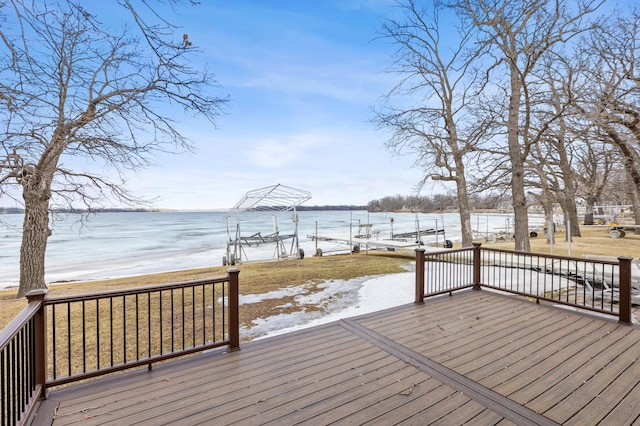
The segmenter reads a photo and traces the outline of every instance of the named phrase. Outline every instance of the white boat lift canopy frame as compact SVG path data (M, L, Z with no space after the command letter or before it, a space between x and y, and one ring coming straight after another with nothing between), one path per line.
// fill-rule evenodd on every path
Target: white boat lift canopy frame
M271 186L249 191L241 199L233 208L227 218L227 243L226 254L223 258L223 265L241 263L248 260L246 253L245 246L256 246L269 243L275 244L273 259L297 258L301 259L305 256L303 250L299 247L298 230L298 217L296 211L297 207L312 198L310 192L278 184ZM240 212L261 211L274 212L273 216L274 226L273 232L264 235L260 232L249 235L241 235ZM280 234L276 214L293 211L292 219L294 224L294 232L290 234ZM234 212L237 219L234 233L230 223L231 217ZM291 246L288 252L284 242L287 238L292 240Z

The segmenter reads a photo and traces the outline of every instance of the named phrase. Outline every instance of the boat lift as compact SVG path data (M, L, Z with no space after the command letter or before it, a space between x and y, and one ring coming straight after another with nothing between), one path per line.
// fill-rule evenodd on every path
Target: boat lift
M226 254L222 260L223 265L232 265L249 261L246 251L246 247L259 246L265 244L271 244L275 246L273 256L276 260L293 258L304 259L304 250L299 247L297 207L311 198L310 192L278 184L271 186L249 191L241 199L233 208L227 216L227 239ZM253 232L249 234L242 234L240 217L242 212L273 212L273 231L265 234L261 232ZM280 233L277 216L286 212L292 212L292 220L294 228L291 233ZM285 240L291 240L291 247L287 250ZM232 225L232 216L235 216L235 226Z
M394 231L394 221L392 217L390 220L390 232L383 232L379 230L372 231L373 225L368 223L363 224L358 221L358 231L354 236L352 231L353 225L350 227L349 235L338 234L320 235L319 236L316 223L316 233L307 235L308 238L316 242L316 256L323 256L323 251L318 246L318 241L332 242L337 244L348 245L353 253L359 253L363 246L365 250L381 249L391 251L398 249L408 249L423 248L428 251L440 251L441 249L425 244L422 237L429 236L435 236L435 247L440 246L439 235L442 235L444 240L442 246L445 250L453 248L453 242L446 239L445 228L438 228L438 220L435 221L435 228L421 229L419 220L416 215L415 224L415 231L403 232L398 233Z

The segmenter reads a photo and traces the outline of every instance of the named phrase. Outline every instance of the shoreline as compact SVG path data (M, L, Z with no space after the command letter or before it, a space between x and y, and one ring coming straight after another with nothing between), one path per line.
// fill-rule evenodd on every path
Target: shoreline
M175 212L165 213L152 212L138 214L114 213L94 216L83 222L78 222L78 215L61 215L52 225L53 233L49 240L46 258L46 283L104 279L221 265L227 253L228 240L236 234L235 221L231 224L224 213L187 213ZM315 253L317 247L327 254L336 250L349 251L348 245L314 240L307 235L332 235L339 231L347 241L360 223L372 224L375 235L384 235L392 229L399 233L415 230L418 220L420 228L430 228L437 224L439 228L446 228L446 238L454 242L460 239L459 218L454 214L370 213L364 211L302 211L297 214L299 245L308 257ZM21 228L16 215L6 215L0 231L0 246L3 256L0 265L0 284L3 288L18 285ZM284 235L293 233L294 224L288 214L278 215L277 223L272 212L252 212L241 217L242 235L251 235L260 232L264 235L271 234L275 225ZM245 250L251 261L273 259L275 247L269 242L258 247L254 244ZM482 214L479 219L473 218L474 228L478 220L480 229L503 225L505 216ZM292 241L287 240L287 248Z
M399 266L413 261L415 253L410 251L402 252L372 251L368 253L335 255L276 261L251 262L232 266L241 270L240 278L242 286L251 286L249 291L242 289L242 294L259 294L282 288L311 282L317 284L322 281L340 279L346 280L359 277L402 272L407 270ZM50 283L49 288L52 294L75 294L106 290L112 290L222 276L226 275L227 266L220 265L200 268L174 269L168 272L146 273L107 279L83 280L70 280L63 282ZM572 256L580 258L585 254L614 256L629 256L640 259L640 235L629 234L624 238L612 239L602 227L586 229L582 226L583 237L575 238L572 244ZM26 303L26 299L15 299L18 286L11 286L0 289L0 324L4 325L18 313ZM555 233L554 255L567 256L569 244L564 241L564 234ZM532 239L532 251L547 254L551 251L547 243L543 236ZM489 247L503 249L513 249L513 242L497 242L482 244ZM276 309L278 302L268 302L263 309ZM262 313L258 315L247 313L247 316L262 317ZM295 311L295 305L285 311Z
M640 236L629 233L625 238L613 239L608 236L606 225L582 225L581 229L583 237L575 237L572 243L564 242L565 234L559 232L555 233L554 255L568 256L571 248L573 257L584 257L585 254L610 257L623 256L630 256L640 260ZM125 271L109 276L94 278L82 278L60 279L48 282L46 286L83 285L99 285L104 282L124 281L133 281L137 279L147 282L154 277L162 279L163 276L191 276L207 271L217 271L221 275L225 275L227 269L238 267L242 265L260 265L264 264L296 261L305 262L305 259L289 259L284 260L274 259L266 259L262 260L250 261L236 265L213 265L164 269L160 266L148 264L147 268L160 270L147 272L129 273ZM545 254L550 254L551 248L546 242L546 238L544 234L530 240L532 251ZM482 242L483 246L505 249L513 249L513 241L498 241L494 242ZM401 249L394 252L402 256L414 258L414 250ZM8 285L0 288L0 292L14 290L19 287L17 283L9 283ZM345 249L344 251L324 254L324 258L350 254L349 250ZM369 249L370 253L386 255L393 252ZM460 247L460 242L454 242L454 248ZM310 256L307 259L316 257Z

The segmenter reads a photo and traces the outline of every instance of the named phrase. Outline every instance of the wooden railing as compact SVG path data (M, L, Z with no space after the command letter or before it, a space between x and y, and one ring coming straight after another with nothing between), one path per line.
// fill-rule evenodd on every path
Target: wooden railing
M28 298L28 304L0 333L0 421L2 426L24 424L29 417L35 403L42 395L44 391L45 375L44 334L43 301L46 291L31 292Z
M483 248L476 242L472 248L426 253L424 249L416 249L416 303L422 303L425 297L451 292L471 287L478 289L485 287L533 298L537 301L543 300L615 316L621 324L631 324L632 286L631 265L632 257L619 257L617 262ZM429 278L425 288L425 276Z
M48 387L135 367L148 366L160 361L216 347L228 346L230 351L239 350L238 285L238 269L230 269L225 277L161 285L136 289L71 296L46 297L46 291L31 292L28 296L29 304L0 334L0 392L1 426L25 423L35 403ZM416 249L416 282L415 303L423 303L425 297L471 288L488 288L617 316L620 323L631 324L631 258L621 257L615 262L481 248L480 243L471 248L426 253L424 249Z
M0 385L1 426L22 424L36 401L43 395L46 388L113 372L146 365L150 369L153 363L217 347L228 346L229 351L239 350L238 281L239 269L229 269L228 276L127 290L103 292L71 296L46 297L46 291L31 292L28 296L29 304L0 334L0 366L2 375Z

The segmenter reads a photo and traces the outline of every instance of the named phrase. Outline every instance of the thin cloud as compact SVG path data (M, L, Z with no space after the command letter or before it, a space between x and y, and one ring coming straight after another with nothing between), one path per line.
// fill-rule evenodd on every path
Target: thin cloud
M282 168L295 163L299 156L298 149L294 145L280 142L273 140L266 140L259 143L250 150L245 153L253 165L258 167L273 168Z

